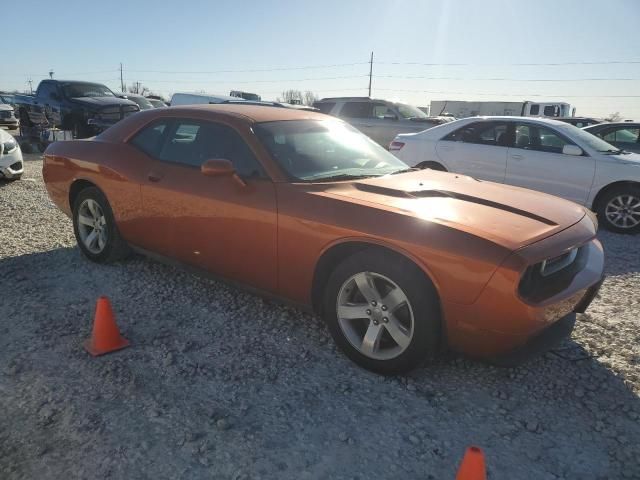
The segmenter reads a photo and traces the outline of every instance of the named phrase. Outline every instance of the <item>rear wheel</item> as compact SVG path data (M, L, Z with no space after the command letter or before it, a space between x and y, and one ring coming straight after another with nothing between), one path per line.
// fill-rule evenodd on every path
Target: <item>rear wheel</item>
M103 193L97 187L90 187L81 191L74 201L73 214L74 231L78 245L85 256L96 263L110 263L125 258L129 253L129 247L120 235L109 204Z
M435 354L440 343L440 315L438 301L434 286L415 265L404 257L375 249L367 249L351 256L338 265L330 277L324 295L323 316L336 343L349 358L366 369L383 374L396 374L415 368L426 358Z
M597 208L597 212L600 222L605 229L619 233L630 234L635 234L640 233L640 186L632 185L627 185L614 188L604 194L598 203Z

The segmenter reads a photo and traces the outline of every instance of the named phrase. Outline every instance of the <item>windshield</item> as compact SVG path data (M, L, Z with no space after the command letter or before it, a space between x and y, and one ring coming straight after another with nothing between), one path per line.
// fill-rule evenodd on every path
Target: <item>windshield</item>
M396 105L398 110L402 117L406 119L415 118L427 118L427 115L422 111L416 107L410 105L398 103Z
M70 98L85 97L113 97L115 96L111 90L104 85L91 83L70 83L63 86L63 91L66 97Z
M584 130L569 124L564 124L561 128L567 131L566 133L570 135L580 143L586 144L591 148L602 153L617 152L621 150L598 137Z
M277 121L258 124L253 128L256 134L280 166L293 178L304 181L320 181L324 180L358 178L383 175L405 170L408 166L370 139L349 125L339 121L295 120L297 121Z
M149 100L144 97L138 96L127 96L127 99L134 102L139 106L141 110L148 109L153 109L154 107L150 102Z

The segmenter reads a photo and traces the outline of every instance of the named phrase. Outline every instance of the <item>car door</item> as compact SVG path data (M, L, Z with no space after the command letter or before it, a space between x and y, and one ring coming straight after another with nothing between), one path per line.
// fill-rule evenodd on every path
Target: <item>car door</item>
M374 103L366 100L345 101L337 115L352 125L373 140L383 146L384 139L381 135L381 126L379 120L374 118Z
M640 153L640 126L621 126L611 127L605 130L599 135L607 142L621 149L632 152Z
M147 219L148 230L147 235L151 240L151 250L162 255L209 270L213 273L267 291L275 291L277 287L276 248L277 232L275 188L241 134L233 128L225 124L189 119L175 119L164 136L157 156L150 162L146 180L142 183L142 200ZM209 159L226 159L232 162L239 177L210 177L202 174L201 165Z
M540 191L559 196L581 204L585 203L592 184L595 172L595 160L584 152L579 156L562 154L564 145L577 145L572 141L552 127L526 122L515 122L515 143L509 150L505 183Z
M466 174L480 179L503 183L505 178L506 163L510 134L507 121L481 121L470 123L452 132L437 142L436 147L436 152L449 171Z

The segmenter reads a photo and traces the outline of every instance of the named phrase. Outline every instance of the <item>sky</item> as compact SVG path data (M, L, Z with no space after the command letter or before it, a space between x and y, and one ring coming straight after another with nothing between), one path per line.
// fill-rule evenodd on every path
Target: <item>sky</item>
M276 99L284 89L311 90L319 96L367 96L370 54L374 51L372 96L426 106L431 100L564 101L576 107L576 115L605 116L617 111L625 118L640 120L640 0L366 0L289 1L285 0L227 1L111 0L105 3L82 0L29 0L26 15L3 8L3 39L12 39L10 46L5 43L0 78L0 90L29 90L28 79L35 85L53 69L54 78L97 81L120 91L120 63L126 85L139 81L152 91L167 96L176 91L199 91L228 94L233 88L258 93L264 99Z

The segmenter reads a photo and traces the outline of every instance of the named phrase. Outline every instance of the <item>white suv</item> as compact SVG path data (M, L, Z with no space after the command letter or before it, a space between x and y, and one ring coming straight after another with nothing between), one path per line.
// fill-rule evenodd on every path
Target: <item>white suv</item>
M381 145L386 148L394 137L400 133L409 133L422 131L445 122L440 118L430 118L418 108L410 105L365 97L337 97L333 98L324 98L312 105L323 113L338 117L349 123Z
M416 134L398 135L390 145L390 150L408 165L466 174L476 178L533 189L566 198L596 211L603 227L621 233L640 233L640 155L622 150L587 132L567 123L549 119L520 117L473 117L456 121Z

